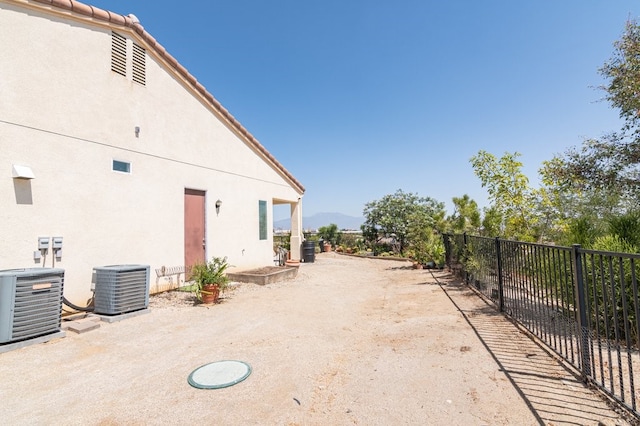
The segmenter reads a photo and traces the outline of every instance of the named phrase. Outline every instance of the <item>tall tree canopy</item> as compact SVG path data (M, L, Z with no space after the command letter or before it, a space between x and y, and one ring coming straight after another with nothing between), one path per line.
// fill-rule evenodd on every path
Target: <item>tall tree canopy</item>
M614 43L614 53L599 71L609 81L603 88L607 93L606 98L611 104L620 111L620 116L625 122L625 130L632 130L637 136L640 123L640 26L634 21L628 21L621 39Z
M617 109L624 124L622 128L597 138L585 140L580 147L573 147L545 162L540 170L543 186L539 189L531 189L518 161L518 154L506 154L499 159L481 150L471 160L476 174L488 190L492 204L492 223L483 226L496 228L496 219L502 218L501 230L505 236L521 239L549 239L562 244L579 243L590 247L601 235L610 234L633 244L640 240L640 220L636 220L640 209L640 26L634 21L629 21L621 38L615 43L613 56L598 70L607 82L601 88L606 94L604 99Z
M599 139L587 139L580 148L573 148L545 163L543 167L543 175L557 187L566 192L572 192L581 199L587 199L593 197L605 198L624 210L637 208L640 203L640 26L634 21L629 21L620 40L615 42L613 56L599 69L600 74L608 81L601 88L606 92L605 99L615 108L619 110L620 117L624 120L624 126L620 131L607 134Z
M483 209L483 216L481 224L482 228L481 235L489 237L495 237L503 235L503 218L501 213L496 207L492 206Z
M540 239L540 233L537 227L538 221L537 210L538 193L529 186L528 178L521 170L523 165L518 159L520 153L505 153L500 159L488 152L481 150L470 160L476 175L482 181L482 186L487 188L494 212L505 220L504 233L506 237L530 241Z
M448 219L453 232L458 233L462 233L466 232L473 233L478 233L481 225L481 216L476 201L470 198L468 194L465 194L461 197L453 197L452 201L454 205L454 212Z
M581 199L607 194L607 197L617 205L623 205L636 206L640 200L640 141L635 137L625 136L621 133L611 133L599 139L587 139L580 148L570 148L563 155L555 156L552 160L544 162L541 172L547 182L563 191Z
M411 222L419 218L420 222L435 228L441 223L445 215L444 204L429 197L422 197L413 193L406 193L399 189L393 194L386 195L380 199L366 203L363 213L365 222L362 226L363 236L373 242L382 237L394 237L399 244L401 254L408 245L408 233Z

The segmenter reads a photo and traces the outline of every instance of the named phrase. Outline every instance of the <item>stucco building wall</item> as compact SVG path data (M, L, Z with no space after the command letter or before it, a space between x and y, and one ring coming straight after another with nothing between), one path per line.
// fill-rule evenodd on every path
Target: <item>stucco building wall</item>
M65 270L65 297L81 305L91 296L90 287L93 266L136 263L150 264L152 288L155 281L155 268L184 265L184 188L206 191L206 257L225 255L236 269L272 265L272 201L291 203L298 212L303 191L294 184L215 110L206 99L127 28L118 28L56 10L51 13L30 2L0 2L0 154L0 234L0 269L53 265L52 251L40 262L33 261L39 236L63 236L63 255L54 265ZM126 77L111 71L112 30L126 37L129 53L134 42L146 49L146 85L133 82L129 63ZM267 240L259 240L258 200L268 201ZM32 180L11 177L12 165L27 165L36 176ZM113 159L130 163L131 173L112 171ZM220 211L216 212L215 201L222 200Z

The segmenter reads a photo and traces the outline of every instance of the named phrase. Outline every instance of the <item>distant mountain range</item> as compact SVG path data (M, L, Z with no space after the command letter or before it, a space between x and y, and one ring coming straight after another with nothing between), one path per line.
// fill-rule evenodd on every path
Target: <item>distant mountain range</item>
M364 218L350 216L339 213L318 213L308 217L303 217L303 230L315 230L323 226L327 226L333 223L337 225L339 229L360 230L360 225L364 224ZM285 219L274 221L273 225L275 230L290 230L290 218Z

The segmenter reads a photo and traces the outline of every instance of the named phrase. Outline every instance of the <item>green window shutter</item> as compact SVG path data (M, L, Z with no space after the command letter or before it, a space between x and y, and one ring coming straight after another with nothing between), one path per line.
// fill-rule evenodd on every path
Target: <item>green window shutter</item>
M267 240L267 202L260 199L259 204L259 240Z

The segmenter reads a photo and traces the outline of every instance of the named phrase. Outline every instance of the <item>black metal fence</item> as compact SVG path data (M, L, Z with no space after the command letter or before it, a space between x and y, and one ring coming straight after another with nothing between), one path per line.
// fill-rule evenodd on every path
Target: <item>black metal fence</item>
M640 395L636 395L635 373L640 370L640 307L637 282L640 277L640 254L613 253L582 249L579 245L563 247L465 235L446 234L444 238L447 266L496 305L497 309L507 314L524 326L556 353L580 371L584 380L598 387L637 416Z

